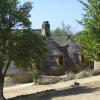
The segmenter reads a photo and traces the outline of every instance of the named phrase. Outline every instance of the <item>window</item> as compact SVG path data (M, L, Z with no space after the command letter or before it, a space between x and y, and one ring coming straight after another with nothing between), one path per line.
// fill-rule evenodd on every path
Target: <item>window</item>
M59 65L63 65L64 61L64 60L63 56L60 56L59 59Z

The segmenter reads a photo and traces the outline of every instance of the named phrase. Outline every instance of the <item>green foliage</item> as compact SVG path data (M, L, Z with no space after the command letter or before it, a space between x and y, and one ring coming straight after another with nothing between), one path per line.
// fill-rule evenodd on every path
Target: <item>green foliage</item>
M83 18L82 21L81 21L85 28L88 32L89 33L91 33L93 35L95 35L93 36L97 38L97 41L100 41L100 0L88 0L88 3L85 3L81 0L79 1L83 4L85 12L87 13L83 14Z
M1 99L4 98L3 93L3 89L4 79L6 75L6 73L10 65L10 64L12 60L17 61L17 57L16 60L15 59L15 55L17 55L16 51L17 37L18 39L17 34L17 32L19 33L19 36L22 36L21 32L20 32L16 31L18 29L19 31L19 28L24 29L29 29L31 25L31 23L29 19L30 15L29 13L32 7L32 4L29 2L27 2L22 5L19 4L21 3L17 0L0 0L0 97ZM25 60L25 61L23 59L19 59L21 60L20 62L22 65L22 63L26 61L26 57ZM28 58L29 56L28 54L27 58L27 59L29 59L31 58ZM22 51L22 47L20 48L21 50L19 51ZM24 51L21 53L24 54L26 53L23 53ZM19 55L20 57L23 55ZM4 66L4 70L3 72L3 68Z
M34 62L41 61L46 55L47 49L46 51L45 44L45 39L40 35L34 33L30 30L23 30L22 35L20 35L16 38L16 42L14 44L14 57L13 55L14 60L18 66L27 66L33 63Z
M89 34L85 31L84 31L82 32L81 32L75 36L74 40L75 38L75 40L80 42L82 48L81 48L84 55L86 56L84 57L92 60L99 60L98 56L99 58L98 53L100 49L100 48L97 44L96 39L91 35L93 34Z
M78 22L84 26L84 30L81 32L79 33L81 34L76 35L76 40L77 40L81 43L83 52L84 52L84 54L86 57L87 58L95 60L100 60L100 0L87 0L87 3L86 3L81 0L79 0L80 2L84 7L85 14L83 14L83 19L80 21Z
M22 5L19 4L21 3L17 1L19 0L0 0L0 89L1 87L0 92L1 99L3 96L3 88L4 80L7 71L10 66L11 61L13 61L15 62L17 66L24 67L24 66L27 67L31 65L32 65L33 62L41 62L42 59L44 59L46 52L45 44L44 40L46 40L41 36L32 32L31 27L31 23L29 19L30 15L29 13L32 7L32 4L29 2L27 2ZM33 73L35 77L37 75L37 71Z
M35 78L39 75L40 71L38 69L34 68L35 69L29 69L29 73L31 74L33 78Z
M29 2L27 2L22 5L18 4L21 3L17 0L0 0L0 31L2 29L6 29L17 28L21 27L25 28L26 26L26 28L30 26L31 24L31 22L29 20L30 14L29 13L32 8L32 4Z
M45 57L45 53L47 52L45 46L45 41L44 43L45 38L37 34L33 33L30 26L31 26L31 23L29 19L30 15L30 13L29 13L32 8L32 3L28 2L27 2L22 5L19 4L21 3L17 0L0 0L0 67L6 66L6 68L5 72L6 72L8 68L11 61L13 60L19 66L26 66L30 65L33 61L39 61Z
M10 63L11 60L13 60L13 58L15 51L15 47L17 35L18 32L20 36L22 36L20 31L16 31L19 30L19 28L24 28L28 29L30 27L31 23L29 20L30 13L29 15L29 13L32 7L31 3L29 2L26 3L22 5L19 4L18 0L0 0L0 67L5 65L5 66L7 65L9 66L8 62Z
M29 66L31 65L33 61L39 61L44 58L45 52L46 50L44 46L45 46L44 39L43 37L36 34L32 32L31 28L31 23L29 19L30 15L30 13L29 13L32 8L32 4L29 2L27 2L22 5L19 4L21 3L17 0L0 0L0 92L1 100L3 97L3 89L4 79L6 75L6 73L10 65L11 61L14 61L17 65L22 67L23 66ZM3 67L5 67L4 70L5 71L2 71Z

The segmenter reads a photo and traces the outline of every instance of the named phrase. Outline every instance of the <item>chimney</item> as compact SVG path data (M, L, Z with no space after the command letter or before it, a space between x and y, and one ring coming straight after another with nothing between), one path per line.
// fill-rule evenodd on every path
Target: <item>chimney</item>
M50 25L48 21L44 21L46 22L43 22L42 27L42 35L46 37L49 37L50 35Z

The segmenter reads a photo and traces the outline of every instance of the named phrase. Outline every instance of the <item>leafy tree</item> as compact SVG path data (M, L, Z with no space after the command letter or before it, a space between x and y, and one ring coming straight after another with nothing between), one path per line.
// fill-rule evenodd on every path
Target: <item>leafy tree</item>
M95 60L100 60L100 0L87 0L87 3L86 3L81 0L78 1L84 6L85 15L84 13L83 15L83 19L81 21L77 21L84 26L84 30L81 32L80 33L80 34L76 36L77 40L79 40L83 48L84 53L87 58Z
M27 29L23 30L23 32L18 33L16 36L15 40L16 40L14 44L14 49L15 47L14 52L13 60L15 61L16 65L20 66L24 66L28 67L26 66L33 64L31 63L35 63L37 66L37 62L38 63L40 67L40 64L45 57L47 53L47 49L45 47L45 38L41 35L34 33L33 32L33 31L29 29L28 31L28 29L26 30ZM23 35L18 35L18 34L22 34ZM23 64L22 62L23 60Z
M17 64L15 65L26 67L30 65L33 61L40 61L43 57L44 59L44 54L46 51L45 46L44 48L45 42L44 44L44 39L43 37L36 34L32 32L31 28L31 23L29 19L30 15L30 13L29 13L32 8L32 4L29 2L27 2L22 5L19 4L21 3L17 0L0 0L0 100L5 100L3 93L4 77L5 79L6 73L7 71L12 60L13 61Z
M98 60L99 60L98 51L99 53L100 48L97 44L96 39L92 36L90 35L92 34L89 34L85 31L83 31L75 35L74 39L75 39L77 42L78 40L81 45L81 49L85 57L86 58L91 60L95 60L93 59Z
M83 3L84 9L84 11L87 13L83 14L83 18L81 22L82 24L83 26L84 24L84 28L89 32L87 33L90 33L95 36L96 36L97 39L100 39L100 0L87 0L87 3L85 3L81 0L79 0L82 5Z

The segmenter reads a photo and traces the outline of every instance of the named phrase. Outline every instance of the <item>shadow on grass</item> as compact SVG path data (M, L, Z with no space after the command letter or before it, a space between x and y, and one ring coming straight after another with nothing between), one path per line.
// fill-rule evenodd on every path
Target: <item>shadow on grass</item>
M32 94L24 95L23 95L9 99L7 100L50 100L54 97L67 96L71 95L75 95L87 93L90 93L100 90L100 88L90 88L85 86L83 87L79 86L81 87L69 88L64 89L66 88L59 90L52 90L54 89L50 90L44 91Z

